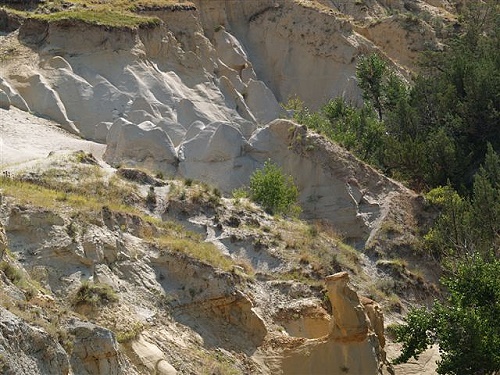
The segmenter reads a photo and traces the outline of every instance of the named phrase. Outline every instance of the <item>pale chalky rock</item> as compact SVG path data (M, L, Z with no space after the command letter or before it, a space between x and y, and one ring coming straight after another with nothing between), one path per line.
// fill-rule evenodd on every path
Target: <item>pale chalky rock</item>
M124 164L130 166L138 165L138 164L146 166L152 170L170 171L174 169L172 165L177 163L177 154L170 138L165 131L148 121L137 125L121 120L117 120L111 127L107 137L107 142L108 146L104 155L104 159L112 164Z

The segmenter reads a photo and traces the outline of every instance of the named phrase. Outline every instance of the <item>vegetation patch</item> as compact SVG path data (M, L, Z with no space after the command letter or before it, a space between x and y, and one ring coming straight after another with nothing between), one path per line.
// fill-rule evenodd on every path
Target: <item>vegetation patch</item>
M29 300L36 295L41 288L39 284L35 281L29 279L25 277L23 273L16 267L6 261L0 261L0 269L4 274L11 282L22 290L25 295L26 299Z
M441 374L492 374L500 371L500 329L497 323L500 315L500 261L496 259L487 263L477 255L459 264L454 277L446 277L443 281L449 291L449 295L445 302L436 302L430 310L423 308L413 310L408 314L405 324L394 329L398 341L403 343L402 354L394 361L398 363L406 362L412 357L416 358L429 346L437 341L440 347L441 359L438 363L437 371Z
M118 331L116 333L116 338L119 343L124 343L129 342L138 338L138 337L145 328L144 324L140 322L136 322L126 330Z
M72 305L77 306L84 304L88 304L94 307L110 304L118 301L118 297L112 287L106 284L96 283L84 281L80 287L74 295L72 299Z
M231 271L235 264L230 258L222 254L218 248L214 244L206 242L202 242L201 239L195 239L186 237L184 238L177 238L169 236L162 236L154 240L159 247L164 249L183 253L217 268L227 271Z
M253 201L262 205L265 210L272 214L286 214L297 217L300 212L300 208L297 203L298 195L298 189L290 175L286 175L282 172L281 168L269 160L264 163L263 168L255 171L250 178L250 196Z
M85 211L100 212L103 205L107 205L111 210L127 213L143 214L130 205L140 200L136 185L126 182L115 176L106 179L98 165L78 164L69 166L65 165L57 166L41 172L30 172L14 178L0 177L0 181L4 193L17 199L22 203L30 203L36 206L59 210L63 210L67 207ZM78 184L73 180L78 175Z
M137 13L143 11L167 10L176 11L191 10L196 9L193 3L176 0L143 0L136 2L132 2L128 0L110 0L105 2L96 0L71 0L67 1L55 0L54 1L40 2L34 7L32 2L25 6L17 4L15 5L16 9L6 8L8 12L13 13L24 18L32 18L49 22L72 25L78 22L82 22L87 24L117 28L135 28L154 27L161 24L161 20L156 17L144 16ZM10 6L14 4L6 4Z
M19 269L13 266L9 263L5 261L1 261L3 262L0 262L0 269L4 274L12 283L16 284L20 282L23 276Z

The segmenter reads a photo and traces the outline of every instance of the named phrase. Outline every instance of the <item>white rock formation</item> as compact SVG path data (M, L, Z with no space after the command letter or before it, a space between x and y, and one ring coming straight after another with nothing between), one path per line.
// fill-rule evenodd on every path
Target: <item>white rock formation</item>
M178 374L174 367L166 360L163 352L155 345L147 341L144 337L140 336L137 340L135 340L130 344L135 356L138 358L138 363L142 364L152 373L159 375L174 375Z
M177 163L177 153L171 140L166 132L149 121L145 121L137 126L123 119L119 119L114 122L109 131L107 138L107 148L104 156L108 162L114 165L122 163L129 165L140 165L150 169L170 173L176 170L172 167Z
M130 374L136 373L132 368L128 368L123 356L118 350L118 344L113 333L109 330L98 326L89 322L75 320L70 322L67 328L68 332L74 336L74 348L71 354L70 360L73 373L85 375L99 374L116 375L122 374L125 371Z

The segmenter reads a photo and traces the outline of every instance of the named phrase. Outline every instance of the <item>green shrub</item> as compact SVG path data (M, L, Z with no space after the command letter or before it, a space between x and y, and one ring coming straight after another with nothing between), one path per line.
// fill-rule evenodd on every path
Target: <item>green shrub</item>
M76 307L76 305L85 304L89 304L93 306L97 306L104 305L110 303L117 302L118 298L115 292L109 285L105 284L96 283L90 282L83 282L73 298L73 303Z
M246 190L247 189L243 187L241 188L233 189L232 194L233 199L237 199L248 198L248 191Z
M250 178L250 196L253 201L262 205L265 210L272 214L288 214L294 216L301 212L297 204L298 194L298 189L294 183L293 178L289 175L284 175L280 167L268 160L265 163L263 168L255 171Z
M406 323L395 328L396 337L398 342L402 343L402 351L399 357L394 360L396 364L408 362L412 357L416 358L434 342L438 342L439 346L441 359L438 363L437 374L496 374L500 369L500 329L498 322L500 315L500 260L495 259L488 263L476 254L460 262L454 275L447 276L442 281L447 289L449 294L444 302L436 301L430 310L423 308L411 310L406 319Z
M141 333L144 329L144 324L140 323L141 322L136 322L127 329L125 330L116 332L116 337L118 342L121 343L125 343L136 339Z
M22 279L22 275L20 271L15 267L8 263L4 261L0 262L0 269L5 275L12 283L16 284Z

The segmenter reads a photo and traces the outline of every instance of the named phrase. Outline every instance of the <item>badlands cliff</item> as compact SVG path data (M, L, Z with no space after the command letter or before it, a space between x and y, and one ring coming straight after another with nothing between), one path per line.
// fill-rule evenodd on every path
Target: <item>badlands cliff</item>
M12 151L10 159L2 156L3 188L0 215L2 238L0 369L9 374L227 373L300 374L306 373L373 374L392 370L386 359L383 319L379 304L358 295L348 284L349 276L367 293L370 285L388 281L387 272L364 255L340 242L339 237L359 250L370 249L372 254L388 255L412 242L421 204L418 195L387 178L336 145L286 119L280 104L297 95L313 108L338 95L361 100L354 76L357 56L378 50L404 77L413 69L418 50L441 48L442 24L455 22L451 1L375 1L351 2L291 0L225 1L203 0L166 6L141 6L135 10L142 16L157 17L156 22L135 27L108 26L70 18L52 20L0 9L0 121L24 110L51 120L67 132L86 140L77 147L95 152L64 155L56 153L42 159L40 151L21 158L22 142L14 130L2 135L2 150ZM320 224L311 225L274 219L251 204L226 198L233 189L247 185L252 172L270 158L293 176L299 189L302 218ZM413 300L425 297L426 282L406 269L401 273L404 297ZM76 297L84 288L91 288L90 299Z
M304 218L329 220L339 226L339 230L355 242L364 243L368 238L375 222L381 218L389 195L411 194L340 151L333 153L321 146L316 151L291 124L277 121L266 127L264 125L284 115L279 103L296 94L314 107L337 95L344 95L356 101L359 95L354 76L356 59L359 55L379 49L379 32L385 34L393 49L387 52L387 58L403 72L410 68L416 52L430 45L438 49L439 41L434 30L424 21L405 27L403 16L395 11L407 7L403 3L332 7L309 1L262 1L245 2L204 1L194 5L153 10L144 9L142 13L159 17L162 22L157 26L131 29L111 28L78 21L27 19L14 32L10 15L3 13L3 23L11 32L2 37L2 51L5 57L0 68L0 88L13 106L53 119L65 129L87 139L108 144L104 159L113 166L139 166L168 175L205 181L227 192L248 183L251 172L269 158L279 160L285 171L293 175L301 192L300 200L304 210ZM443 4L418 3L414 6L433 17L451 17ZM294 147L298 138L306 148ZM356 163L357 167L343 168L345 163ZM398 33L392 31L397 25Z

